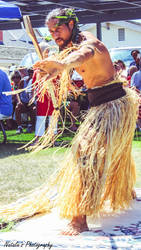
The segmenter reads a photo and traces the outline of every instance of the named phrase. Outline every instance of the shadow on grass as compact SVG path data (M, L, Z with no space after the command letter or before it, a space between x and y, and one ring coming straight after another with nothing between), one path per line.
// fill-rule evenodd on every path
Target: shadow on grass
M34 133L30 134L24 133L18 135L16 134L16 130L12 130L10 131L6 131L7 135L7 143L5 144L0 143L0 159L13 155L16 155L28 153L28 151L23 148L24 149L19 149L22 147L32 140L34 137L35 136ZM56 143L57 144L53 146L58 146L60 147L69 145L75 134L75 133L65 130L63 134L57 139ZM141 131L135 131L134 137L134 141L141 141Z
M135 130L134 137L134 141L141 141L141 131L139 131Z
M25 142L24 144L22 143L14 143L16 142L12 143L0 144L0 158L3 158L7 157L11 155L17 155L26 153L28 152L24 149L18 149L25 145Z
M6 144L4 144L0 142L0 159L8 157L14 155L18 155L28 153L29 151L22 147L29 143L34 138L34 134L30 134L24 133L17 135L16 135L15 131L7 131L7 140ZM67 147L70 143L74 135L73 133L68 133L67 131L60 137L59 137L53 146L54 147Z

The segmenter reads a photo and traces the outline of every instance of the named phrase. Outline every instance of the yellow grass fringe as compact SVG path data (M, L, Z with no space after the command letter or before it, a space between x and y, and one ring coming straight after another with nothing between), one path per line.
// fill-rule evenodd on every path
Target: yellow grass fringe
M44 148L48 148L52 146L56 140L63 132L65 128L65 121L64 117L61 116L61 114L60 110L62 106L63 105L65 109L65 112L70 113L66 107L66 104L68 96L73 94L76 97L81 94L83 95L79 89L74 86L73 85L71 81L70 74L69 70L64 70L63 72L59 74L59 78L53 78L49 80L47 80L48 75L46 72L46 66L44 66L44 70L40 72L39 71L37 75L37 79L32 86L33 87L30 86L30 90L32 88L34 94L33 98L30 100L29 105L31 105L35 100L36 99L43 102L44 100L44 96L47 92L49 97L52 100L54 108L55 108L52 114L52 122L45 132L43 137L38 140L38 143L35 144L37 145L32 146L32 142L34 145L34 141L36 141L36 137L30 142L20 148L25 148L31 151L37 152L38 151ZM60 61L67 56L70 52L78 49L77 45L66 49L59 53L54 54L50 58ZM54 135L55 128L57 123L60 118L62 125L61 131L58 135ZM6 95L20 94L23 91L27 91L29 87L26 87L26 88L8 92L5 92ZM37 94L38 92L38 98L36 98ZM45 64L45 59L44 62Z
M126 88L127 95L121 98L90 109L72 142L72 145L59 170L51 176L50 180L46 184L34 191L22 200L20 200L15 203L0 208L0 218L4 218L8 220L19 219L27 217L39 213L49 212L51 208L57 206L60 212L61 217L72 219L74 216L87 215L96 215L105 208L107 200L113 210L128 208L132 199L132 193L135 182L135 166L131 154L132 139L133 139L137 116L137 107L138 109L137 96L133 90ZM52 200L53 192L56 190L57 194Z

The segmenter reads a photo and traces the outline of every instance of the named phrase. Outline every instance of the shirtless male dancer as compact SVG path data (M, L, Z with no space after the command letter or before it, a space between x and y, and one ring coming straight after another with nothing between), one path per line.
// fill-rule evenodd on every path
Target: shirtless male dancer
M71 219L67 229L64 234L74 235L89 229L85 217L98 213L106 200L110 200L111 207L115 210L121 208L129 207L128 206L133 197L133 188L135 181L135 167L131 155L131 146L135 128L137 104L131 90L123 87L121 82L114 79L114 68L108 51L104 44L90 33L86 31L80 32L78 28L78 20L73 10L69 9L55 9L49 13L46 19L46 24L54 41L59 47L60 51L75 45L79 46L77 50L73 51L67 55L64 59L60 61L50 58L45 59L36 63L34 67L46 72L49 78L55 77L65 69L75 69L81 75L88 90L88 98L91 107L85 121L81 124L79 129L72 144L72 159L70 159L70 166L66 165L66 172L63 177L61 186L62 190L59 206L60 206L60 216ZM79 178L74 178L80 174Z

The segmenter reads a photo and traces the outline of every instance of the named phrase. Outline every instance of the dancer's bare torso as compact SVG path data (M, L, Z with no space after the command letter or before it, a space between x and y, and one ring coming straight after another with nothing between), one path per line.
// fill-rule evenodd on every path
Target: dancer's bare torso
M87 87L88 88L92 88L96 86L99 86L104 85L113 80L114 78L114 71L112 62L110 58L109 53L104 44L92 36L93 37L94 53L93 57L91 57L79 66L76 70L82 77ZM91 38L91 34L87 32L87 36ZM89 38L88 40L88 48L89 46Z
M114 71L113 64L112 62L108 51L104 44L93 36L90 32L84 32L79 35L83 36L83 40L85 37L85 40L81 43L82 45L80 49L71 53L64 59L60 62L55 61L49 58L35 64L34 67L37 68L37 67L41 69L46 71L47 69L47 73L51 76L56 75L66 67L75 68L77 72L81 75L87 88L93 88L97 86L102 86L106 84L114 79Z

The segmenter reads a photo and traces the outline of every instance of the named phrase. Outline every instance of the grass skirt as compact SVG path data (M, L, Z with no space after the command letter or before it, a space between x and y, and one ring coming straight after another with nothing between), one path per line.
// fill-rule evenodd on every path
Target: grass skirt
M87 215L95 215L103 209L106 201L108 201L112 209L115 210L128 207L132 198L132 193L135 182L135 166L131 154L132 141L135 129L137 116L137 97L133 90L126 88L126 95L116 100L91 108L88 112L83 122L80 126L77 133L72 142L70 150L63 162L61 168L51 179L50 184L41 187L23 200L0 209L0 218L3 213L8 220L26 217L38 213L49 212L51 207L57 206L59 209L61 217L72 219L74 216ZM53 187L57 188L57 192L58 194L53 202L47 199L49 191L53 190Z
M86 215L95 215L102 209L108 199L113 210L115 210L128 207L130 202L132 199L132 193L136 178L135 177L135 166L131 154L132 142L136 125L137 113L137 98L134 92L130 89L126 89L127 95L121 98L90 109L84 121L81 125L78 132L73 141L71 151L67 161L63 176L61 180L59 192L58 206L60 207L60 213L62 217L72 218L73 216Z

